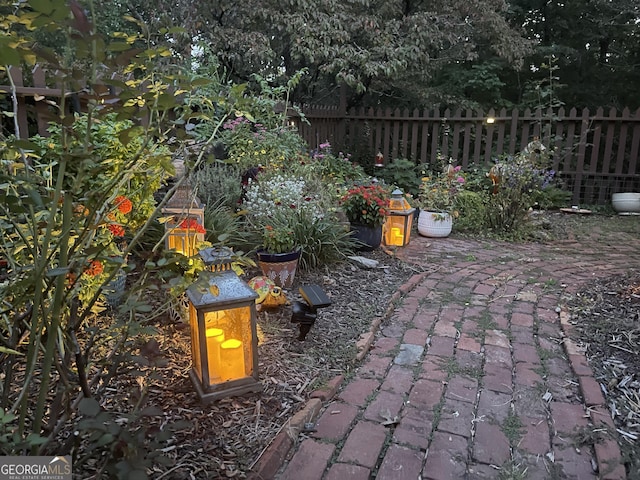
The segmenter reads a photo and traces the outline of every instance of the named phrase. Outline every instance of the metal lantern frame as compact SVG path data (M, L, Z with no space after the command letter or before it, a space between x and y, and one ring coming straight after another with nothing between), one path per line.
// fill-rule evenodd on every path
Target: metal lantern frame
M162 214L168 218L165 223L165 246L167 250L174 250L183 254L188 257L192 257L198 253L197 245L204 242L205 236L204 232L199 232L195 225L191 225L193 221L204 229L204 206L198 197L193 192L189 183L185 181L174 193L162 210ZM186 222L190 225L185 228L182 226Z
M217 272L202 272L198 280L185 291L188 299L189 319L191 333L192 367L189 373L200 400L205 403L226 397L262 391L262 386L259 380L258 363L257 311L255 301L258 295L231 270Z
M415 208L411 207L406 199L402 190L398 188L392 192L390 201L389 212L385 219L383 240L386 246L396 246L403 247L409 244L415 213Z

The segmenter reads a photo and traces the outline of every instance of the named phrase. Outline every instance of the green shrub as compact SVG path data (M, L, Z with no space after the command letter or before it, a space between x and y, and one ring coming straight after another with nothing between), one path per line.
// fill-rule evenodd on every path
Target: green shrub
M549 186L538 191L534 191L531 198L533 205L537 205L540 209L547 210L551 210L566 207L570 204L572 197L572 193L557 186Z
M387 164L378 172L377 176L383 180L389 185L399 188L405 193L414 196L418 195L421 182L422 172L421 174L422 167L407 159L403 158L397 158L392 162Z
M486 196L482 193L465 190L462 190L456 198L455 203L455 207L459 214L458 218L454 222L454 229L470 233L486 233L488 226L487 215Z
M327 142L319 145L317 150L312 152L309 161L305 164L308 168L310 175L318 180L320 184L324 185L323 189L328 190L334 193L343 186L365 178L368 176L360 165L352 161L351 155L342 152L334 153L330 144ZM336 192L336 199L339 196Z
M239 166L234 164L216 161L212 163L206 164L196 170L190 175L200 199L205 205L223 205L233 210L237 207L242 195L242 172Z

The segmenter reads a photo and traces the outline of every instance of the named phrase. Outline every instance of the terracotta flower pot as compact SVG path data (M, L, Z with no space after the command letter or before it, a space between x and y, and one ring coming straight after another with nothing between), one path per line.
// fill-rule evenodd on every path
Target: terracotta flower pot
M282 288L291 288L294 282L295 276L302 250L298 249L294 251L283 253L269 253L263 250L258 250L257 254L258 258L258 263L264 275L272 280L274 283Z

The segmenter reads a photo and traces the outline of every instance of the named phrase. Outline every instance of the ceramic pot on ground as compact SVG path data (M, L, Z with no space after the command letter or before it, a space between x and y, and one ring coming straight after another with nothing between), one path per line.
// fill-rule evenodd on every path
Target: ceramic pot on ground
M282 288L288 289L292 287L302 250L298 249L294 251L283 253L271 253L261 250L257 251L258 263L264 275L273 281L274 283Z
M103 291L108 306L114 308L119 306L122 302L125 291L127 276L126 272L122 269L119 269L113 278L105 287Z
M418 233L423 236L428 237L440 238L449 236L452 230L452 219L451 215L445 212L434 212L421 210L418 219Z
M614 193L612 196L612 206L616 212L622 215L628 215L632 214L635 215L640 214L640 193L630 192L626 192L622 193Z
M372 251L381 245L382 237L382 225L377 226L373 226L351 223L351 234L353 238L359 242L357 249L363 251Z

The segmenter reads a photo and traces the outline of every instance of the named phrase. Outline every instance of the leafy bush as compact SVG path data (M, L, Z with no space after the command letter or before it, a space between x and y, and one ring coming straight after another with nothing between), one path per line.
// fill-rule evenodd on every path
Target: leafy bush
M216 161L212 163L203 165L202 167L193 171L190 178L193 182L199 198L206 205L223 205L233 210L238 207L243 193L242 186L242 171L239 166L231 163Z
M455 207L459 214L454 224L454 229L472 233L486 233L488 228L487 215L486 194L472 191L464 190L456 198Z
M422 174L422 167L407 159L403 158L398 158L387 164L378 172L377 176L387 184L401 189L405 194L409 194L415 197L418 195L420 187Z
M237 165L243 170L259 165L265 167L276 167L285 165L289 162L293 161L306 151L306 144L293 127L285 126L268 127L259 121L253 121L243 116L239 116L224 123L223 127L224 131L221 138L228 151L228 161Z
M340 152L334 155L330 143L326 143L320 144L317 150L311 153L310 165L316 173L320 174L323 183L335 186L343 186L366 178L367 176L363 168L358 164L351 160L351 155Z
M549 185L555 173L551 170L547 170L538 165L539 156L533 157L524 152L517 155L504 157L491 168L489 175L494 184L493 194L489 196L487 204L488 224L495 232L514 232L525 227L529 220L529 208L533 205L535 193L541 191Z
M572 192L565 190L558 186L550 185L540 190L535 190L532 194L531 198L533 205L545 210L549 210L563 208L570 204L572 197Z

